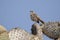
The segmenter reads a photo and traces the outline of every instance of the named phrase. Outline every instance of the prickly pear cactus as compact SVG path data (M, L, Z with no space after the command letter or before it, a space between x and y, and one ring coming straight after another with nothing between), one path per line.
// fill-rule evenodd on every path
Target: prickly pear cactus
M56 39L59 40L60 40L60 38Z
M45 23L43 28L42 29L43 33L49 37L52 38L56 38L60 37L60 22L47 22L49 23Z
M9 33L9 39L12 40L40 40L43 39L37 36L35 36L29 33L22 29L18 28L16 28L12 29Z
M9 40L8 32L4 32L0 34L0 40Z

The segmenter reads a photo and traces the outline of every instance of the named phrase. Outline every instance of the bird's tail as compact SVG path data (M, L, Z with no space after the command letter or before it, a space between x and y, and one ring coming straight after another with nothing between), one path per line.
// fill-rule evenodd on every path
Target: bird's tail
M39 21L43 24L46 23L42 20Z

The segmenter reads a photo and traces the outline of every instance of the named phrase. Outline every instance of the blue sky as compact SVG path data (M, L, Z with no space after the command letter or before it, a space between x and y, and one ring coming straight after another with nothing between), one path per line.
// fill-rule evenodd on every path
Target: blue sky
M10 29L15 27L19 27L29 32L30 32L31 25L35 22L33 22L31 21L30 16L30 12L28 11L32 10L36 12L41 18L42 20L46 22L51 21L60 21L60 0L0 0L0 25L2 25L8 29L6 30L10 30ZM48 38L49 37L44 36L44 40L52 40Z

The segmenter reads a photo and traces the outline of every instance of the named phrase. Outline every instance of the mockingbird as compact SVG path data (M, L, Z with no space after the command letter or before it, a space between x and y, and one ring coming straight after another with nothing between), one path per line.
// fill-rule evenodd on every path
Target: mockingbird
M35 12L31 11L30 10L30 14L31 20L37 22L37 23L42 22L44 25L44 20L43 22L40 18Z

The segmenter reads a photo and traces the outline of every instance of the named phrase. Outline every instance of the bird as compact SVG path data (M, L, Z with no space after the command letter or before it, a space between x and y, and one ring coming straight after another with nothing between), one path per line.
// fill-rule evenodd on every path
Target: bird
M9 39L12 40L43 40L42 35L42 31L39 25L39 24L36 23L31 25L35 25L37 29L37 33L38 34L34 35L30 33L29 33L23 29L22 29L18 27L19 28L14 28L9 31L8 36L9 34Z
M60 37L60 22L45 22L42 20L40 18L34 11L30 11L30 14L31 20L38 23L40 22L43 23L39 25L42 26L42 30L43 34L47 35L48 37L54 39L55 40L59 39L57 38ZM52 37L52 35L53 35L53 36Z
M31 20L37 22L37 23L42 22L44 25L44 21L42 21L38 15L33 11L31 9L30 14L30 16Z

